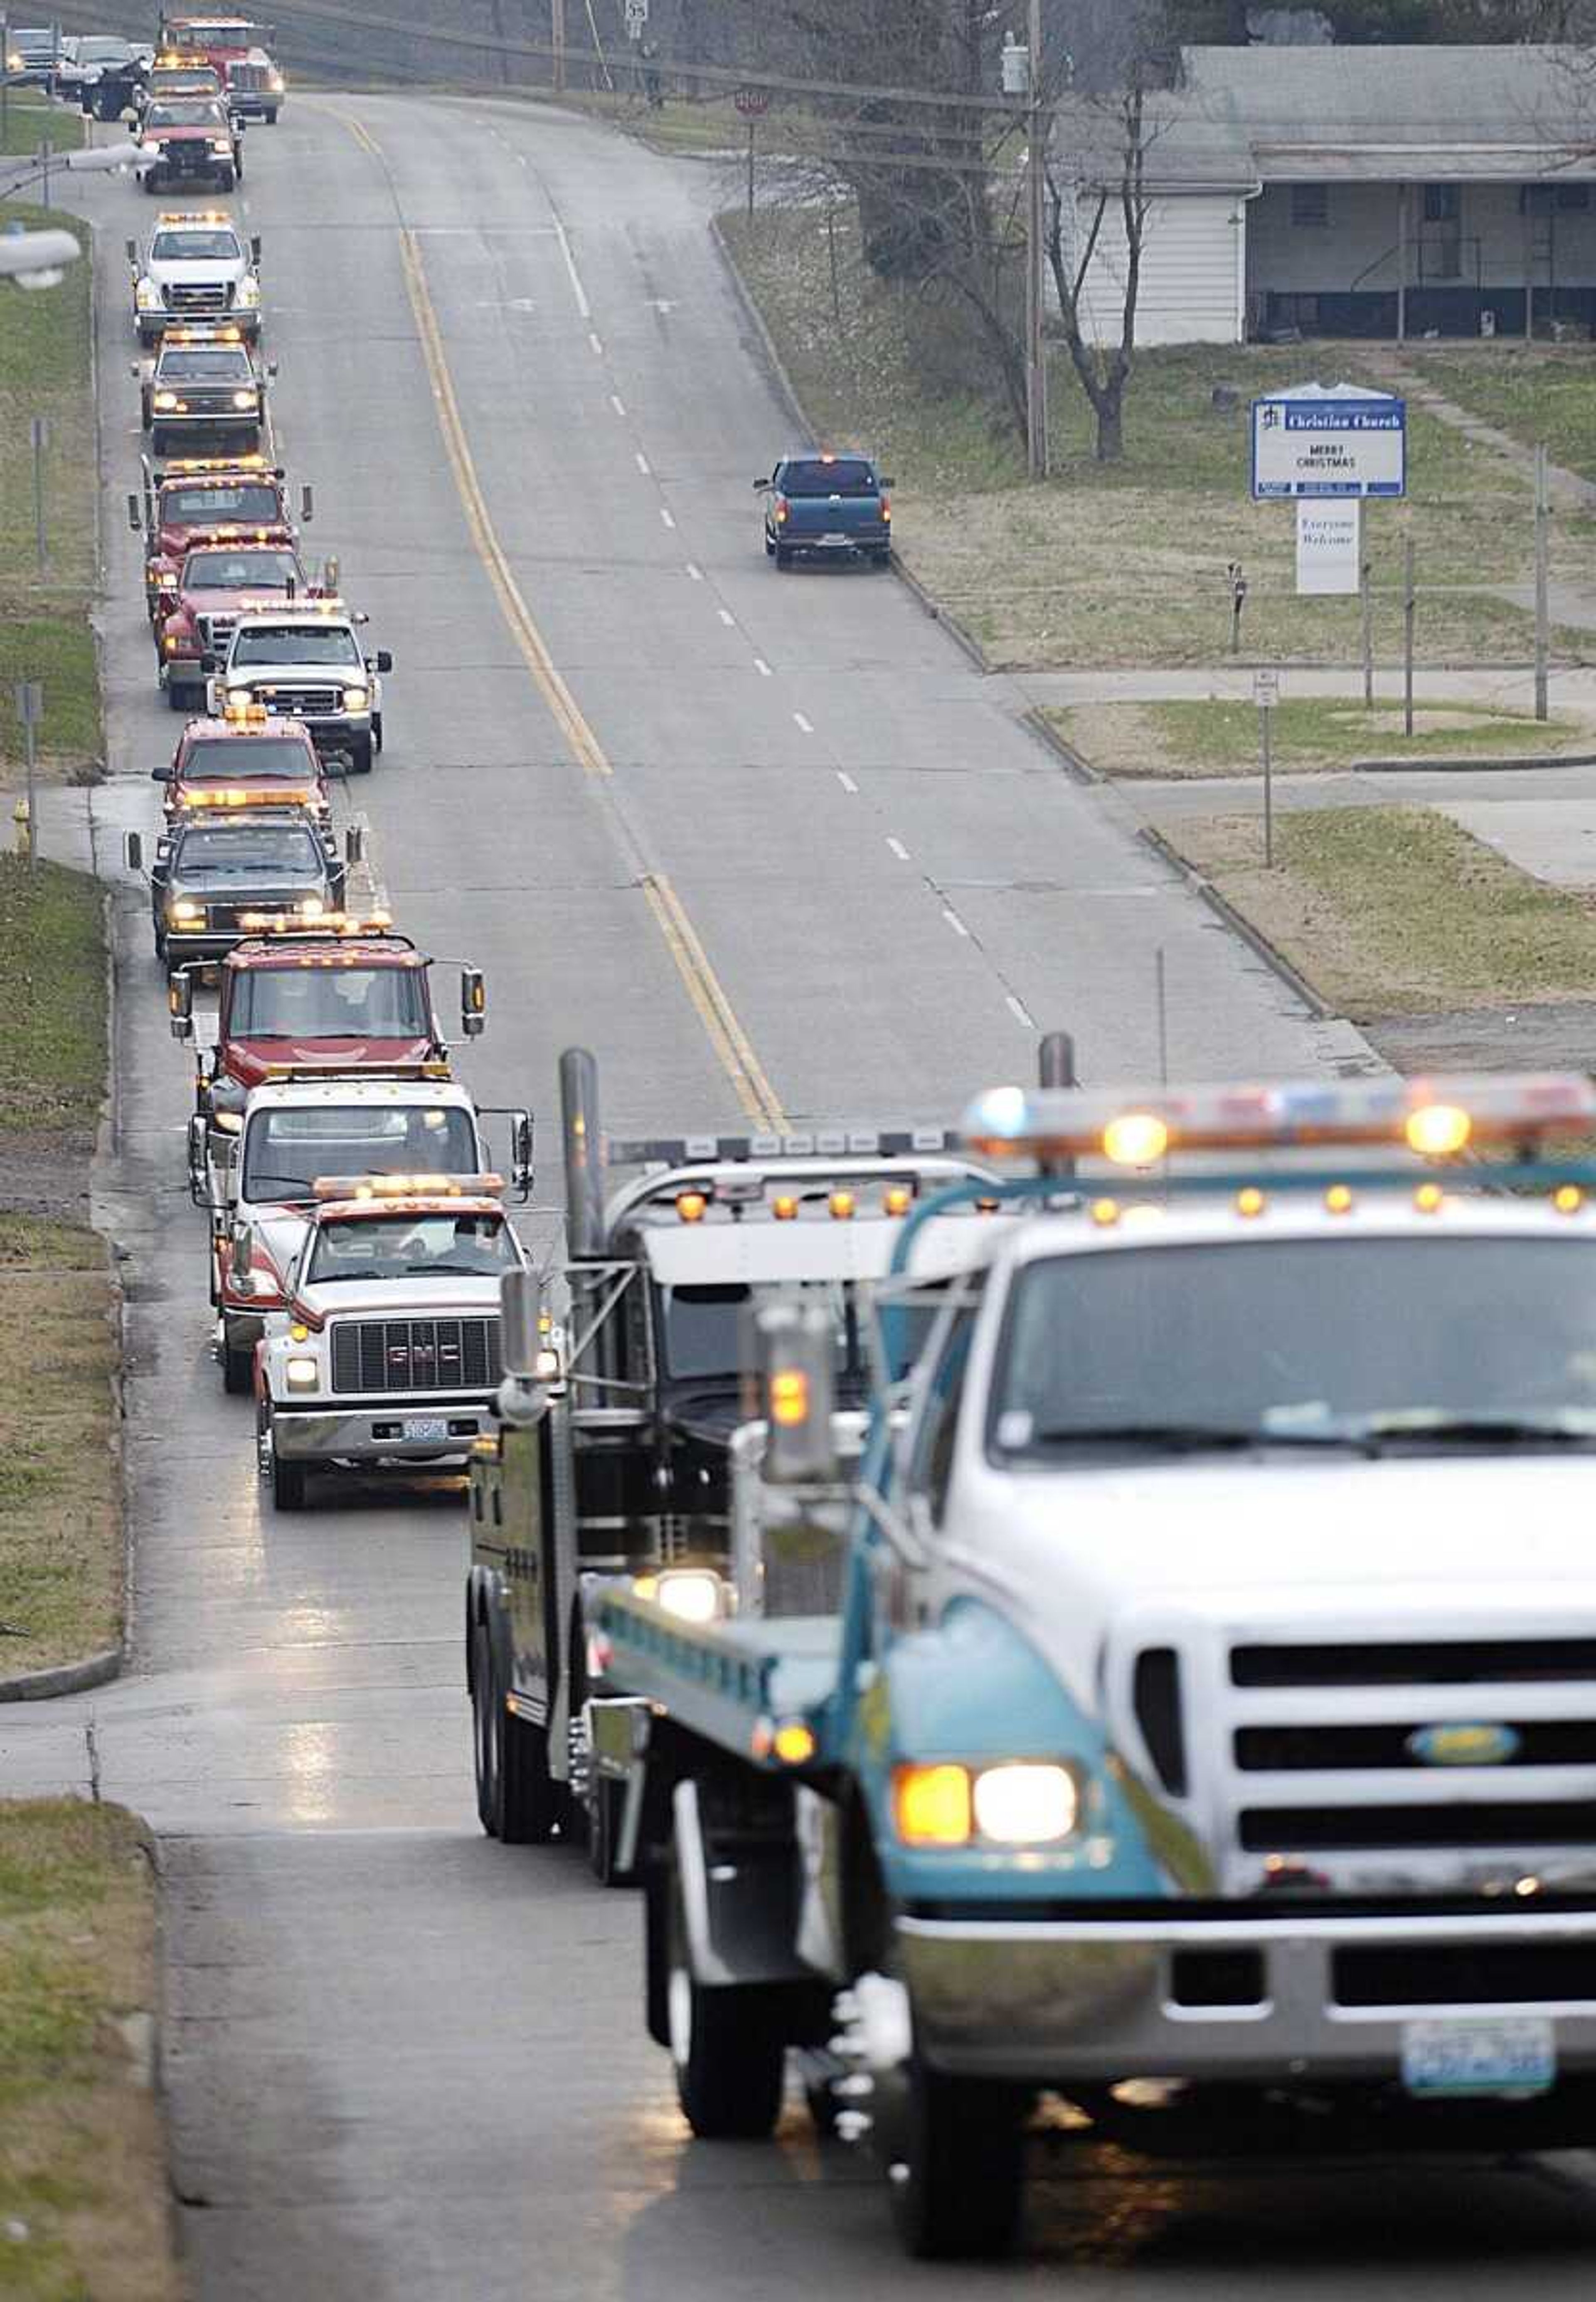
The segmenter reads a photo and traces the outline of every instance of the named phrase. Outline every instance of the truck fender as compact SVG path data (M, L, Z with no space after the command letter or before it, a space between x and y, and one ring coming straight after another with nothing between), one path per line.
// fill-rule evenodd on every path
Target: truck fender
M1074 1762L1084 1779L1092 1836L1113 1848L1113 1859L1081 1878L1080 1886L1095 1895L1160 1896L1171 1891L1164 1867L1150 1844L1146 1815L1127 1793L1126 1769L1110 1747L1103 1722L1086 1710L1019 1626L983 1600L962 1597L951 1605L938 1624L895 1642L860 1708L858 1780L869 1814L871 1834L889 1892L913 1899L920 1861L903 1849L890 1821L891 1780L896 1763L947 1760L965 1763L1056 1758Z

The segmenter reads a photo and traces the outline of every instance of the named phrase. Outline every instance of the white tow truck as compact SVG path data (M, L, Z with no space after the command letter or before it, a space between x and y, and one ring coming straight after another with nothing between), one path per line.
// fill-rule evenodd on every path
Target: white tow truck
M246 341L257 339L261 325L260 240L257 235L246 239L227 211L183 210L159 214L144 253L134 238L125 241L131 278L134 322L140 342L147 347L158 341L169 325L202 322L231 323Z
M258 1462L278 1510L304 1508L310 1473L459 1465L490 1424L491 1405L500 1383L500 1286L504 1273L525 1268L521 1249L502 1206L497 1175L382 1174L319 1180L315 1205L284 1284L285 1307L268 1320L256 1371Z
M1596 1171L1544 1148L1596 1128L1591 1081L1549 1075L1105 1092L994 1090L966 1115L967 1152L1034 1168L998 1187L1021 1220L971 1230L963 1276L927 1285L918 1249L967 1184L926 1199L903 1228L899 1288L881 1290L878 1389L858 1467L834 1447L827 1335L800 1305L765 1317L766 1483L787 1489L787 1513L844 1552L840 1608L691 1624L634 1591L611 1590L595 1609L610 1697L634 1703L634 1808L647 1892L646 2016L699 2135L765 2135L779 2115L787 2055L835 2078L835 2124L876 2144L903 2242L922 2256L999 2251L1018 2226L1029 2106L1046 2090L1074 2104L1082 2130L1149 2153L1587 2147L1596 2134ZM520 1720L507 1714L494 1762L525 1782ZM527 1345L512 1338L507 1390L538 1392Z
M214 713L260 703L271 718L290 717L307 725L318 751L341 753L352 773L368 773L383 742L382 676L392 670L392 655L385 649L365 656L358 629L368 619L336 597L325 596L281 609L258 609L239 616L219 671L212 679L208 705Z
M290 1064L249 1093L241 1114L218 1113L214 1129L197 1112L189 1125L190 1175L199 1174L211 1217L211 1298L217 1317L215 1346L226 1391L241 1395L251 1390L255 1348L264 1334L266 1312L283 1307L287 1281L315 1212L319 1181L382 1173L461 1177L490 1172L483 1121L495 1115L509 1122L512 1187L524 1200L532 1188L532 1119L522 1108L491 1112L477 1105L466 1088L449 1077L446 1059L398 1065L386 1076L365 1071L338 1078L317 1067L297 1078Z

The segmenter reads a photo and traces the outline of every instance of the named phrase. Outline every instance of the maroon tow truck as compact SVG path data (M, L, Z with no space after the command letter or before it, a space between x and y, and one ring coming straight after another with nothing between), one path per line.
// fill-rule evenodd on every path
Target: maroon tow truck
M330 840L332 834L332 803L326 765L302 721L269 718L263 705L231 706L224 718L195 718L184 728L170 759L151 770L153 779L164 784L164 812L168 826L185 814L206 810L229 811L261 806L298 805L315 817Z
M292 546L285 542L263 543L252 539L207 540L185 554L170 610L162 616L155 628L157 677L172 710L192 714L205 710L208 679L222 660L239 616L254 608L270 608L321 592Z
M264 454L172 459L157 469L145 458L142 491L127 498L130 527L144 539L146 557L146 603L152 624L172 611L182 562L190 547L209 542L295 547L298 538L282 467L271 465ZM314 491L307 484L299 491L298 521L307 525L315 516Z
M431 971L435 962L378 913L332 918L253 936L236 945L219 966L215 1042L196 1050L196 1109L189 1133L189 1182L198 1202L205 1198L206 1158L215 1156L210 1136L237 1136L248 1093L267 1081L318 1077L450 1077L449 1054L433 1002ZM486 1019L486 980L480 969L460 967L460 1029L466 1038L480 1036ZM169 980L169 1006L173 1037L194 1041L192 980L181 970Z

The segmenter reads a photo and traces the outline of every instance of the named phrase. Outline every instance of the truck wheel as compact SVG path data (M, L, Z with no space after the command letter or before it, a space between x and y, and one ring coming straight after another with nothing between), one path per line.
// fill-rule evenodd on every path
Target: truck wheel
M874 550L871 555L873 565L878 569L890 568L892 558L891 548L887 547Z
M510 1713L505 1705L487 1625L479 1622L474 1634L472 1683L475 1761L479 1816L487 1833L507 1844L542 1844L550 1839L558 1819L558 1795L547 1769L547 1735L543 1729Z
M374 761L374 743L370 735L355 739L350 749L350 773L363 775L371 773Z
M889 2187L894 2222L906 2251L922 2260L994 2257L1008 2251L1015 2235L1023 2197L1024 2133L1020 2102L1009 2090L929 2071L916 2055L908 2071L908 2098Z
M273 1440L269 1413L265 1424L266 1442L270 1463L273 1505L278 1512L298 1512L306 1507L307 1485L307 1467L303 1463L283 1458L277 1451Z
M169 708L172 712L184 714L190 717L197 716L204 710L205 689L175 685L169 681L166 691Z
M223 1389L226 1394L231 1396L248 1396L253 1390L254 1353L252 1348L234 1348L227 1343L224 1331L221 1357ZM273 1453L274 1466L278 1460Z
M589 1809L588 1849L590 1867L597 1881L605 1887L628 1886L634 1882L635 1871L620 1868L617 1861L617 1849L626 1785L595 1774Z
M695 2137L707 2139L765 2139L772 2133L782 2106L785 2062L785 2042L763 2007L758 1987L704 1988L691 1975L680 1874L674 1853L670 1882L668 1993L669 2041L679 2105Z
M776 567L778 572L785 572L790 568L793 556L791 548L777 544L773 547L773 555Z

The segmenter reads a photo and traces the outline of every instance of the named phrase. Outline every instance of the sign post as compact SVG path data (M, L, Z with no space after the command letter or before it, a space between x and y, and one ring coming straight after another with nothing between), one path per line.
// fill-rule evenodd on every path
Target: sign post
M769 109L770 97L769 90L745 85L735 91L734 101L737 112L747 121L747 214L751 222L754 213L756 130L758 121Z
M1272 748L1271 736L1272 713L1279 700L1280 674L1273 667L1260 667L1254 671L1253 688L1254 701L1258 711L1260 761L1264 794L1264 863L1266 870L1273 868Z
M27 852L29 870L37 867L36 775L37 728L43 713L43 685L37 681L20 681L15 687L15 713L23 731L26 771Z
M33 483L38 571L41 582L46 577L47 560L44 500L44 458L49 438L48 418L35 414L30 420L30 440L32 454Z

